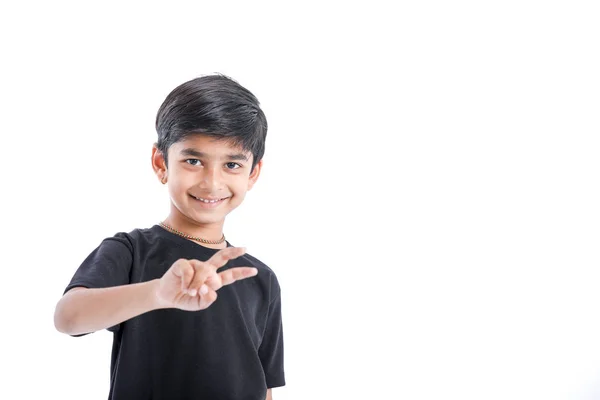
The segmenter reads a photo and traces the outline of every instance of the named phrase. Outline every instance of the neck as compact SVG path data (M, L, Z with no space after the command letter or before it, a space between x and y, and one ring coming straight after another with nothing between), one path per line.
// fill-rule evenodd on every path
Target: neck
M183 233L211 241L218 241L222 238L224 221L203 224L193 220L183 215L178 210L175 212L171 212L167 218L163 220L164 223L177 230ZM226 248L227 243L213 244L202 243L194 241L196 243L200 244L205 247L213 248L217 249Z

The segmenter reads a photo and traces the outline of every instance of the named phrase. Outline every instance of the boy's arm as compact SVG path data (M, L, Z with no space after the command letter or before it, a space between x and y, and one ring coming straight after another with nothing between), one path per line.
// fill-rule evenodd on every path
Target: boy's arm
M271 389L267 389L267 393L266 398L265 400L272 400L272 394Z
M89 289L81 287L73 288L64 295L57 304L54 317L55 326L58 331L71 335L80 335L108 328L147 312L160 308L155 292L160 280L156 279L148 282L111 287L107 288Z
M229 247L220 250L206 261L179 259L169 269L162 278L140 283L100 288L89 289L77 287L68 291L57 304L54 318L56 330L72 335L84 334L111 327L137 316L156 309L173 308L189 311L198 311L208 308L217 298L216 291L239 280L255 276L258 272L257 268L245 267L235 267L220 272L216 272L230 260L239 257L246 251L242 248Z

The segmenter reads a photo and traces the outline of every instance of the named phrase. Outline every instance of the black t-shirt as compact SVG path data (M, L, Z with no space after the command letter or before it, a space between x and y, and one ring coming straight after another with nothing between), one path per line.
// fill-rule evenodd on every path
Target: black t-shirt
M248 253L229 262L219 272L232 267L245 266L258 268L258 275L220 288L216 302L206 309L194 312L171 309L155 310L135 317L109 329L114 334L111 364L111 381L109 399L115 400L238 399L265 400L267 389L285 385L283 358L283 339L280 288L274 271ZM191 242L156 225L148 229L137 229L129 233L117 233L114 237L106 238L86 259L78 269L64 293L74 287L101 288L148 281L162 277L178 258L206 260L218 251Z

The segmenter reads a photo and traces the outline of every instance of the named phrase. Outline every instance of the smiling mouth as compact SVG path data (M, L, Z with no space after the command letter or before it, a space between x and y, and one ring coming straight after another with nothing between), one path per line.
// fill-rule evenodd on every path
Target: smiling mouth
M216 199L207 199L190 195L193 198L204 203L209 204L215 204L220 202L223 200L227 199L228 197Z

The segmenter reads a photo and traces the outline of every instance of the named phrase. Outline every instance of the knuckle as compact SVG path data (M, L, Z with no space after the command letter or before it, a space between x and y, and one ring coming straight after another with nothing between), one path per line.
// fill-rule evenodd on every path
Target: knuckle
M177 260L176 263L180 265L190 265L190 261L184 258L181 258Z
M194 271L198 277L203 273L205 268L202 266L195 266L194 269Z
M206 269L207 268L207 264L203 262L197 262L194 266L195 270L198 271L202 271Z

